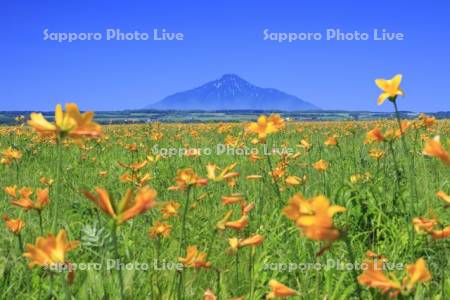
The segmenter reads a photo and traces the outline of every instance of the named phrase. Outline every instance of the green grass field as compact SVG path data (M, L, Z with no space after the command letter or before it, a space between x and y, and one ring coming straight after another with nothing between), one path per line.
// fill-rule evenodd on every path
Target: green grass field
M0 205L2 212L12 219L21 218L26 226L16 235L2 225L0 243L0 299L9 299L204 299L207 289L219 299L264 299L271 291L269 280L274 279L298 293L291 299L382 299L390 295L405 299L448 299L450 292L448 238L434 239L431 231L419 233L413 228L413 219L419 217L436 220L435 231L448 226L450 221L446 203L435 195L440 191L450 194L450 168L438 158L422 155L427 140L439 134L442 146L448 151L450 122L444 119L428 126L418 119L412 121L402 137L393 137L383 142L365 143L369 131L377 126L383 132L390 128L398 130L396 121L344 122L287 122L285 127L269 135L264 143L251 143L256 135L245 131L246 124L179 124L111 125L103 126L103 136L98 139L75 140L68 137L58 144L50 138L41 137L28 126L0 127L0 150L15 149L21 152L21 158L10 158L4 152L0 172L0 187L31 187L33 201L38 189L49 188L49 203L40 211L11 205L12 196L2 191ZM304 229L285 216L283 209L297 192L307 199L325 194L331 204L345 207L346 211L334 215L332 227L341 233L334 242L313 240L304 235ZM28 250L25 244L34 244L37 238L48 233L57 234L60 229L65 229L69 240L79 240L80 245L66 254L63 262L71 262L75 268L73 282L67 283L67 272L52 271L40 266L28 268L29 259L21 255ZM115 207L127 189L138 190L146 185L157 191L156 204L146 211L117 226L113 224L113 220L84 195L98 186L107 190ZM381 289L371 288L357 281L363 270L352 270L347 263L363 263L369 250L383 256L396 267L383 273L403 287L388 289L384 295ZM191 167L200 178L207 178L207 164L216 164L219 172L234 162L238 165L231 171L240 173L225 180L209 180L206 185L193 186L183 190L170 190L176 183L177 171ZM254 208L246 214L249 223L240 231L227 226L222 230L216 226L229 210L233 211L229 221L235 221L243 216L240 204L223 205L222 197L240 193L246 204L254 203ZM190 244L207 254L208 267L180 267L179 257L184 257ZM432 279L419 280L410 288L406 286L410 279L406 266L414 263L420 258L424 258ZM263 243L230 251L229 238L245 239L256 234L263 236ZM158 220L172 226L169 236L149 237L149 230ZM179 208L174 216L164 218L161 210L168 201L178 202ZM283 147L292 154L287 155L263 153L264 145L269 149ZM240 151L217 152L217 145L244 148L249 151ZM184 155L178 149L199 148L202 155ZM317 171L313 164L322 159L329 164L325 171ZM379 160L369 155L373 149L383 151L383 155ZM126 266L120 271L112 265L113 258ZM338 145L324 145L325 140L333 136ZM259 159L252 159L248 152L259 150ZM158 156L166 153L175 148L178 154L168 156ZM256 179L247 179L251 175L261 175Z

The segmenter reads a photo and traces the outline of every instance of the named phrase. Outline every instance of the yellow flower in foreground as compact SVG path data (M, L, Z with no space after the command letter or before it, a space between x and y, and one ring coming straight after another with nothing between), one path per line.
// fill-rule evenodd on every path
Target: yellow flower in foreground
M423 150L423 154L429 156L435 157L438 158L444 162L445 164L450 165L450 157L449 153L445 150L440 142L440 138L441 137L437 136L432 139L427 140L425 146Z
M395 100L398 95L403 96L404 96L404 93L402 89L400 89L400 84L402 79L402 75L401 74L397 74L391 79L385 80L387 79L376 79L375 82L378 87L382 90L382 92L379 96L377 101L378 105L382 105L387 98L391 101L395 101Z
M129 188L117 206L117 208L113 207L107 191L101 188L95 188L97 195L95 195L89 192L84 192L85 196L92 201L105 213L114 219L115 219L117 226L136 216L145 212L156 204L156 199L157 193L155 190L148 187L142 187L134 197L132 190Z
M41 113L31 113L28 123L35 130L42 135L47 136L53 136L51 135L62 137L69 135L73 137L95 137L101 135L101 126L92 121L94 114L93 112L87 112L83 114L80 113L76 104L72 103L66 103L66 112L64 112L60 104L56 105L54 123L47 121Z
M188 246L187 250L187 254L186 257L179 257L178 259L180 263L187 267L200 268L209 268L211 265L211 263L206 261L206 259L207 253L198 251L196 246Z
M269 282L269 286L271 290L271 291L266 297L267 299L280 298L285 298L298 295L296 291L277 281L273 279L272 278Z
M22 220L18 219L10 219L6 214L2 217L5 222L7 228L14 234L19 234L21 230L25 227L25 223Z
M66 262L65 257L67 253L75 248L79 245L79 241L68 241L65 230L60 230L56 237L50 233L47 237L38 237L36 241L35 245L31 244L26 244L27 251L22 255L30 261L29 266L30 268L36 265L39 266L50 267L53 265L61 265Z
M342 212L346 210L343 206L330 205L329 201L325 196L321 195L315 197L311 199L305 199L301 194L297 194L289 199L288 206L283 209L284 215L295 222L296 225L302 228L306 237L313 240L319 240L334 241L339 238L340 234L338 230L334 227L332 218L335 213Z

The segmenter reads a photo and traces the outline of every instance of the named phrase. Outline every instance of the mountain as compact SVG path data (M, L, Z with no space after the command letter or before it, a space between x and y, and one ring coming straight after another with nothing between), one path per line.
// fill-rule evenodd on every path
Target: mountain
M312 110L319 110L317 106L293 96L272 88L260 88L233 74L227 74L218 79L207 83L199 87L187 91L176 93L146 107L147 109L170 110L278 110L289 111Z

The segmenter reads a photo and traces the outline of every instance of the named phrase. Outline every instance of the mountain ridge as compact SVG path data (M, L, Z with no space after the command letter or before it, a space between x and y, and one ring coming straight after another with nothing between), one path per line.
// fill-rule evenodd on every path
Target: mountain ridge
M145 107L145 109L168 110L248 110L266 110L297 111L320 110L320 108L295 96L283 92L277 89L271 88L262 88L252 84L235 74L225 74L220 78L206 83L198 87L170 95L156 102Z

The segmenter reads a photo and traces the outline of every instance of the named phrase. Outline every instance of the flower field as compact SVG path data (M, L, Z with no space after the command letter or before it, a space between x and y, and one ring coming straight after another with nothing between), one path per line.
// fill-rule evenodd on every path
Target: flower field
M65 108L57 106L54 119L48 120L36 113L17 119L17 126L0 127L0 175L2 223L0 246L0 299L253 299L276 298L305 299L382 299L388 297L406 299L448 299L450 292L450 280L448 268L450 225L448 210L450 203L450 122L421 115L418 119L340 122L298 122L284 119L277 115L261 116L253 123L235 123L100 125L92 121L93 113L80 113L76 104L67 104ZM387 99L397 107L400 79L377 81L383 92L378 100L381 105Z

